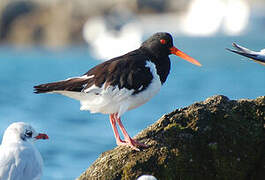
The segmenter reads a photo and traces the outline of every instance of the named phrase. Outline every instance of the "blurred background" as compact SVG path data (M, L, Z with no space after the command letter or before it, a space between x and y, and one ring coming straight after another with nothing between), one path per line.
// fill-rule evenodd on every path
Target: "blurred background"
M199 61L203 66L197 67L171 55L172 69L167 81L157 96L147 103L139 108L126 113L123 117L123 122L130 135L134 136L140 131L153 123L164 114L217 94L227 95L230 99L249 98L254 98L265 95L265 67L242 57L225 50L226 47L231 48L231 42L259 51L265 47L265 0L116 0L110 1L100 0L94 1L72 0L0 0L0 137L9 124L16 121L23 121L32 124L35 129L48 134L50 138L48 141L35 142L44 159L44 180L70 180L78 177L103 152L116 147L114 136L107 115L93 114L79 110L79 102L59 95L33 95L33 86L39 84L81 75L97 64L116 56L121 55L140 46L141 42L154 33L160 31L167 31L174 36L174 45Z

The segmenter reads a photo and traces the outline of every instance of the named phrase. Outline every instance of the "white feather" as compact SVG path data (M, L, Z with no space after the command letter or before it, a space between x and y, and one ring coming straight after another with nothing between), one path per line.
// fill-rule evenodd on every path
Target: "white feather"
M7 128L3 137L2 143L0 147L0 180L40 180L42 173L43 160L39 152L31 142L21 140L20 135L21 132L25 126L25 124L20 122L18 123L14 123Z
M151 175L143 175L139 177L138 176L137 180L157 180L156 177L155 177Z
M85 75L81 76L68 78L62 81L68 81L69 80L78 78L83 79L89 79L94 77L94 75L89 76Z
M97 113L99 112L105 114L118 113L119 117L120 116L127 111L135 108L145 103L151 99L154 95L158 93L162 85L160 79L159 75L157 73L156 69L155 64L150 61L146 61L146 67L148 67L153 76L152 80L148 87L143 91L137 94L133 95L134 89L129 90L125 88L119 89L118 86L107 86L107 88L104 88L106 84L103 84L101 88L94 85L87 89L82 92L64 91L53 91L53 93L58 93L66 96L80 101L81 105L80 110L88 110L92 113ZM142 85L139 89L143 89Z

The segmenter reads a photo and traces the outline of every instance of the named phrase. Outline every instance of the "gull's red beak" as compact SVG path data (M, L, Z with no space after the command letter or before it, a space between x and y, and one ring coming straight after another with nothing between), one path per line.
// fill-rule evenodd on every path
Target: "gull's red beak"
M49 139L48 135L40 133L35 137L33 138L37 139Z
M170 48L171 53L176 55L180 57L185 60L187 60L189 62L198 66L202 66L198 61L186 54L175 47L174 46Z

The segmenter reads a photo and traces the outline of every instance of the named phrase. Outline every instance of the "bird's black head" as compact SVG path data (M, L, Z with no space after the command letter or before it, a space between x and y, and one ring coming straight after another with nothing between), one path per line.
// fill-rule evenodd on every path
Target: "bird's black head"
M196 60L186 54L175 47L174 47L173 43L173 39L171 35L169 33L163 32L158 32L151 36L150 38L143 42L140 48L148 52L158 59L162 59L166 57L171 54L174 54L196 65L201 66L201 64Z
M156 33L153 35L148 39L142 43L141 48L143 48L145 49L157 57L162 56L167 56L171 54L170 48L173 47L173 41L172 36L168 33L162 32L158 32L160 33Z

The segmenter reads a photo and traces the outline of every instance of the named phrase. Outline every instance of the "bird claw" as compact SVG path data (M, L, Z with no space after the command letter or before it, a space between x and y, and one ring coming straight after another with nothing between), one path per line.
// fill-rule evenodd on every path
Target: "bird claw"
M142 148L147 148L148 146L135 140L131 139L131 140L133 143L134 144L137 146L144 147Z
M137 151L139 151L141 150L137 147L140 147L147 148L148 146L142 143L138 142L137 141L130 138L129 140L124 140L126 141L121 140L117 141L117 145L120 146L128 146Z

